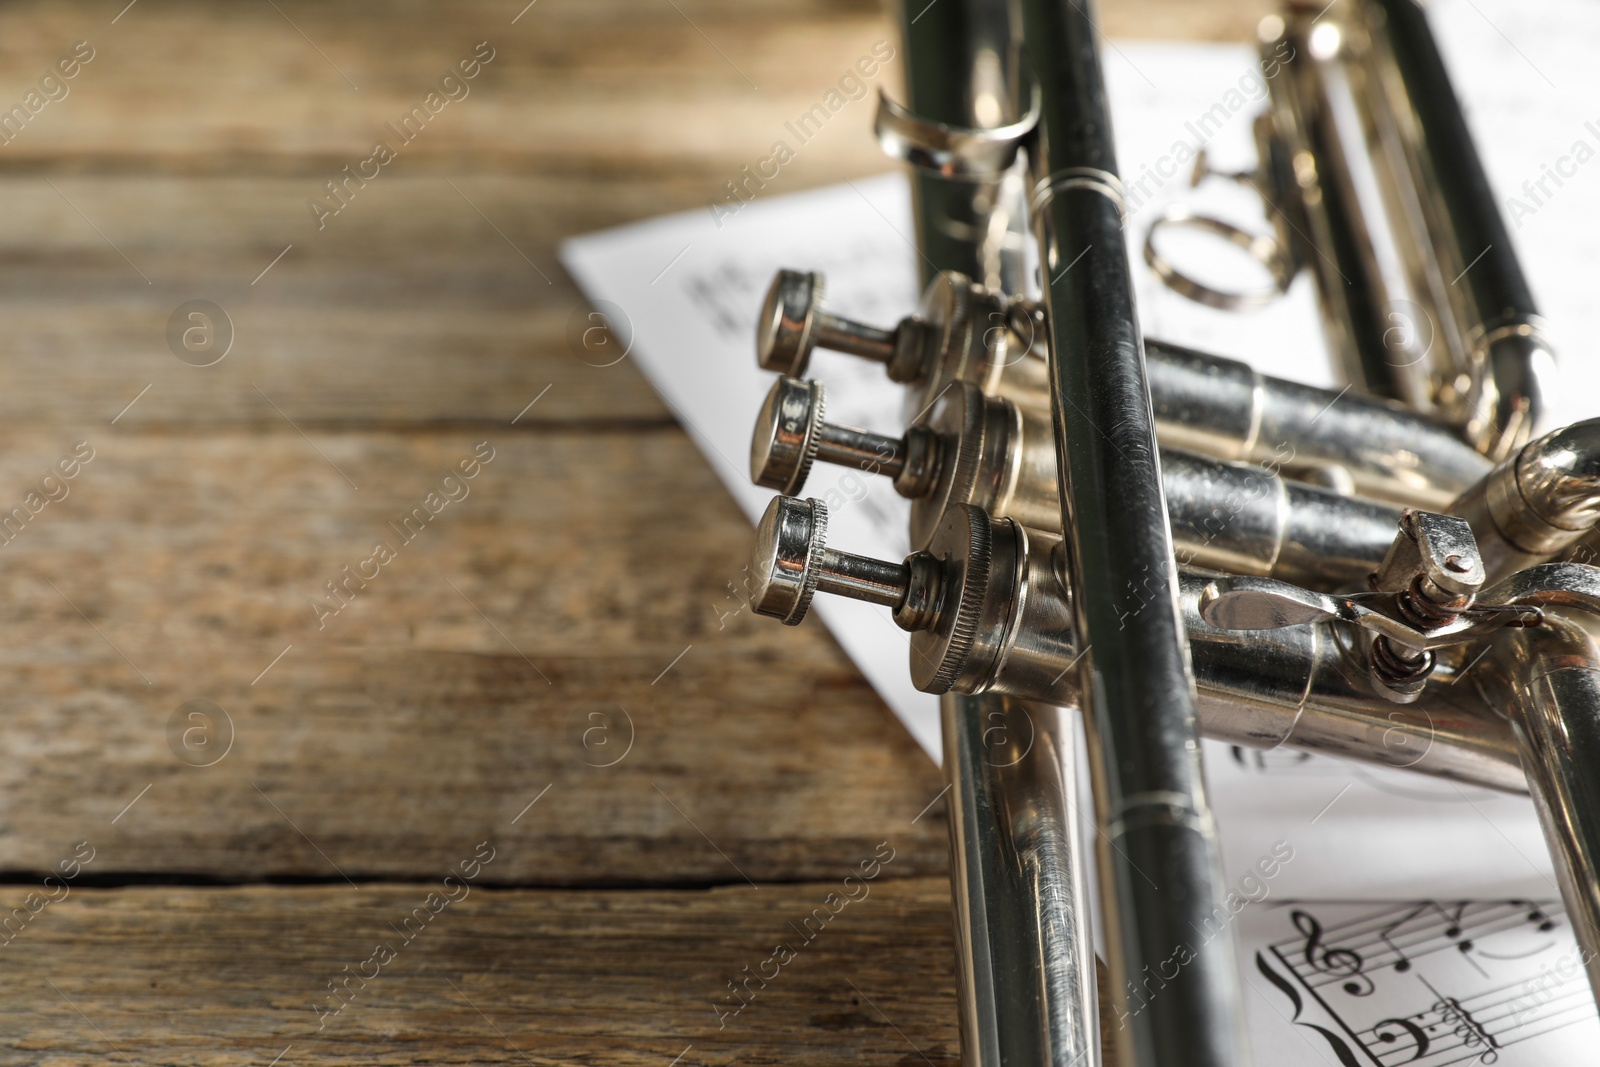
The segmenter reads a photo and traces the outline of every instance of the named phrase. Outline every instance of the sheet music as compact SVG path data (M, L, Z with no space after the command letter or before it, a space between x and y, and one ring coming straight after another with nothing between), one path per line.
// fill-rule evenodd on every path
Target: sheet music
M828 306L837 312L891 325L917 308L918 284L912 249L900 236L911 231L909 193L904 177L893 174L841 187L755 201L719 230L706 210L571 240L562 249L563 262L591 297L608 301L625 316L634 342L630 354L707 457L741 508L755 521L774 494L751 484L747 456L756 414L773 378L755 364L755 321L773 272L786 265L827 272ZM907 667L909 639L881 609L841 597L818 596L811 607L925 750L938 757L940 742L937 699L914 690ZM863 554L901 560L909 551L909 506L888 480L825 464L816 464L803 492L829 504L829 543ZM829 418L898 435L903 391L876 366L852 357L818 351L810 375L826 383ZM728 596L705 609L720 621L726 612L742 610L743 559L728 565Z
M1600 1046L1600 1022L1573 935L1557 902L1526 900L1423 900L1381 905L1298 902L1259 909L1240 922L1248 1017L1257 1063L1443 1067L1470 1064L1528 1067L1592 1063Z
M1279 841L1293 844L1296 858L1272 879L1269 898L1246 908L1237 921L1259 1064L1574 1064L1592 1062L1600 1032L1581 972L1534 1015L1506 1016L1514 991L1575 956L1546 849L1530 801L1391 770L1284 752L1260 753L1206 741L1203 751L1229 879L1238 880ZM572 240L562 259L590 297L610 302L627 319L631 353L753 521L772 496L749 483L746 459L755 412L771 383L752 356L756 313L774 270L789 266L826 272L829 309L886 326L915 309L917 293L909 195L902 174L794 195L764 192L719 228L708 210L695 211ZM1103 54L1124 180L1146 179L1127 231L1145 333L1246 360L1267 373L1321 385L1335 382L1321 338L1312 283L1302 275L1284 300L1248 316L1200 307L1165 290L1142 263L1142 240L1151 219L1168 204L1193 199L1185 166L1158 182L1178 141L1206 149L1219 170L1245 166L1254 158L1249 122L1260 107L1249 93L1229 95L1257 65L1252 48L1237 46L1117 42ZM1504 200L1556 164L1582 139L1600 151L1600 67L1584 51L1600 38L1600 5L1548 0L1533 20L1510 0L1441 0L1429 9L1491 177ZM1590 352L1600 332L1600 306L1590 292L1600 266L1600 159L1553 184L1532 213L1517 209L1512 233L1562 360L1563 385L1548 423L1558 424L1600 413L1600 364ZM939 758L938 702L909 685L908 638L882 609L837 597L818 597L812 608L924 749ZM907 507L887 479L818 464L804 490L830 506L830 544L896 560L907 552ZM902 392L874 364L818 351L811 372L827 385L830 420L898 434ZM1206 205L1259 230L1261 210L1248 195L1213 180L1202 189ZM1308 916L1324 931L1312 956L1336 970L1360 955L1361 968L1337 981L1306 956ZM705 608L718 615L741 610L742 561L729 561L728 597ZM1231 113L1223 127L1194 136L1195 121L1220 105ZM865 119L829 126L823 137L870 137ZM1279 905L1294 900L1415 900L1413 904ZM1346 1061L1317 1026L1346 1044ZM1259 951L1276 982L1256 968Z

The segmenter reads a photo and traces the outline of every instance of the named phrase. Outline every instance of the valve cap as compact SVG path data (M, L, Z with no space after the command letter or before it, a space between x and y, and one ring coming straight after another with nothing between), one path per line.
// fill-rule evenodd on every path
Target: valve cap
M820 500L777 497L768 506L757 528L754 556L751 569L756 581L752 593L752 607L759 614L776 618L788 625L796 625L805 617L820 576L823 554L826 548L827 509Z
M766 370L797 377L804 375L814 341L814 324L824 299L824 280L822 275L784 269L777 273L766 296L757 326L757 356L760 366Z
M824 415L825 390L820 383L782 376L775 382L760 410L751 442L750 461L751 476L755 484L776 490L787 496L795 495L805 483L817 454Z

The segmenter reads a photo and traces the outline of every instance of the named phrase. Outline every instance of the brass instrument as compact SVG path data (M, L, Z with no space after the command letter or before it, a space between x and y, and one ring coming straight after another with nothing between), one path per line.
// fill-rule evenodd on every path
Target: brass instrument
M1393 766L1398 746L1412 772L1533 795L1594 986L1600 989L1600 793L1587 782L1600 759L1600 571L1584 564L1600 513L1600 420L1533 437L1552 365L1538 317L1422 9L1412 0L1348 0L1336 7L1294 1L1260 27L1261 53L1281 63L1255 130L1260 164L1237 179L1260 192L1269 234L1175 208L1146 235L1144 260L1170 287L1216 307L1247 308L1273 296L1209 286L1163 257L1161 232L1195 226L1249 251L1282 291L1302 269L1316 276L1327 342L1351 385L1348 394L1266 377L1232 360L1141 337L1094 18L1087 0L944 0L905 14L909 100L881 100L876 129L885 149L911 165L926 292L920 312L887 329L830 314L819 275L780 271L762 308L756 356L779 376L759 414L750 457L754 481L779 491L756 532L757 611L798 624L818 591L881 604L909 635L914 684L943 698L965 1064L1100 1063L1099 997L1122 1019L1113 1054L1126 1067L1237 1067L1248 1062L1239 971L1227 936L1209 942L1136 1013L1127 992L1218 910L1223 896L1217 841L1197 754L1201 735L1261 748L1284 746ZM865 558L828 542L826 507L798 496L815 461L879 473L912 502L912 554L902 561ZM906 387L905 432L897 438L828 422L822 386L802 379L816 347L871 359ZM1107 975L1097 994L1074 753L1080 713L1089 750ZM1019 234L1038 242L1039 288L1030 291ZM1035 741L996 758L1015 739L1025 716Z

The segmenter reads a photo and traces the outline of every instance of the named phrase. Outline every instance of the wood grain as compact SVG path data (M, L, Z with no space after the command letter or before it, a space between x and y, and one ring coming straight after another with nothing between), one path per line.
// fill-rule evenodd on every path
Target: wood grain
M17 96L80 38L97 50L62 101L47 106L3 152L18 166L203 174L318 173L356 160L482 41L494 54L460 99L446 105L403 152L404 166L635 175L646 165L700 174L731 169L765 151L784 120L804 111L878 40L893 40L890 24L872 3L640 3L633 0L540 0L512 24L522 4L506 0L457 0L446 6L393 3L346 8L289 0L272 5L138 4L112 26L100 3L8 5L0 25L0 60L16 74ZM866 139L835 136L809 147L803 166L820 176L876 152Z
M879 39L895 40L892 20L866 0L468 0L436 5L219 4L207 0L25 0L0 7L1 109L81 39L97 52L70 87L0 151L0 520L81 440L96 451L68 489L0 543L0 872L3 915L82 841L96 852L78 881L1 949L0 1063L584 1063L646 1066L863 1062L942 1067L957 1059L941 778L818 625L789 630L727 609L750 530L668 411L629 363L596 369L572 352L567 323L587 306L556 263L565 237L703 204ZM483 74L321 229L306 204L481 40L496 50ZM322 1032L313 1004L483 839L499 849L470 898L449 909ZM866 901L851 906L723 1030L712 1004L883 841L897 851ZM483 440L494 461L323 626L311 604ZM1106 1L1106 30L1245 40L1265 2ZM775 193L883 172L864 101L805 148ZM212 368L180 363L166 335L175 308L195 298L216 302L232 320L235 347ZM225 710L227 729L184 735L196 699Z
M5 1063L123 1063L202 1064L267 1064L284 1051L283 1064L624 1064L683 1065L876 1063L946 1067L957 1061L948 886L942 878L878 880L805 941L797 928L871 849L823 883L669 892L472 891L424 924L400 925L441 883L395 886L79 889L41 911L1 953L8 977L0 1013L11 1047L0 1056ZM730 1017L727 982L761 970L780 941L792 945L797 955ZM320 1009L332 1009L327 982L358 970L376 978L351 982L349 1003L319 1031ZM395 951L390 964L363 966L381 941ZM508 844L485 872L516 850Z
M630 362L591 367L569 340L569 322L589 309L556 263L553 246L574 227L594 230L663 206L692 207L697 192L682 182L598 185L570 179L458 177L455 182L398 175L374 185L322 234L308 224L305 181L139 177L13 177L0 181L0 195L18 212L0 240L0 316L7 325L5 360L0 360L0 423L81 421L105 426L149 384L150 390L116 424L123 431L147 427L188 430L219 424L282 424L273 402L302 426L427 428L443 424L505 424L548 386L551 395L519 420L519 426L583 423L660 425L671 417ZM198 298L217 303L233 323L233 349L215 366L193 367L173 355L167 324L181 304Z
M0 646L8 672L0 776L0 869L45 871L63 845L84 838L107 843L100 869L241 880L288 877L403 877L444 862L461 841L504 826L547 785L551 791L516 827L523 848L495 874L517 884L672 884L814 877L893 830L903 845L898 873L943 870L944 828L939 809L911 824L940 791L939 777L818 625L792 630L750 615L727 591L749 549L749 528L681 433L296 433L282 422L272 433L86 434L98 451L69 488L0 549ZM215 767L191 768L174 755L166 726L182 703L211 699L232 717L235 746ZM71 432L0 430L0 499L16 499L76 437ZM393 527L485 439L494 457L411 543ZM380 539L396 553L388 565L362 567ZM109 821L147 784L151 792L113 826ZM377 576L350 581L345 567Z
M512 22L523 5L515 0L457 0L447 5L393 3L350 8L289 0L274 5L140 2L112 24L105 3L31 1L0 11L0 57L17 97L77 40L89 40L97 52L60 103L48 105L2 153L13 166L225 174L335 170L367 150L384 123L397 120L482 40L496 51L463 100L449 105L405 151L405 166L446 165L452 169L637 174L645 170L721 175L766 152L782 122L806 110L877 40L898 44L894 25L871 0L685 0L672 4L617 0L540 0ZM1107 34L1247 41L1271 0L1189 3L1179 0L1107 0L1099 5ZM858 132L819 139L794 165L807 183L835 179L869 159L876 168L875 147Z

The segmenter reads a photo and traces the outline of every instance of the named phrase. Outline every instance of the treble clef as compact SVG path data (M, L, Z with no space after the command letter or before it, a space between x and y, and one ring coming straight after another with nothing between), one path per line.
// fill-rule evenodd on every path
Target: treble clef
M1291 919L1297 930L1307 937L1303 950L1306 963L1318 972L1338 978L1348 978L1341 986L1346 993L1356 996L1369 996L1375 989L1372 979L1363 973L1364 960L1361 955L1350 949L1328 947L1322 944L1323 929L1319 921L1306 912L1296 910L1291 913Z

